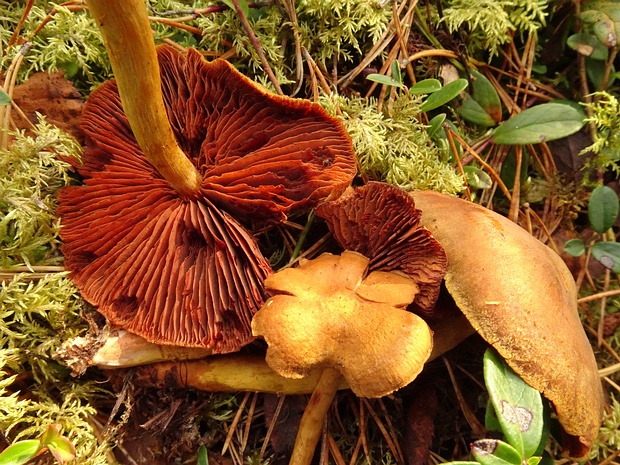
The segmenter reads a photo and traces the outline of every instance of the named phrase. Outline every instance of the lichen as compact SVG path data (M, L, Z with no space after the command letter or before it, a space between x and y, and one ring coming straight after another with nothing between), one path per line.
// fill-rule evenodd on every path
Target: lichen
M418 122L419 110L419 102L402 93L393 103L393 117L379 111L376 99L348 98L342 96L324 97L320 101L332 114L336 114L336 105L341 109L343 124L351 136L359 161L361 174L372 180L384 181L408 190L419 189L434 190L451 194L459 192L463 189L463 180L433 142L429 138L424 126Z

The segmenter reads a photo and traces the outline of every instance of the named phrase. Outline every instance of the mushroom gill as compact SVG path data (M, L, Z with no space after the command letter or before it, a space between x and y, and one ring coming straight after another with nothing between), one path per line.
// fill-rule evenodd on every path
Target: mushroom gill
M106 82L91 94L84 110L82 124L87 140L82 166L76 167L84 183L61 190L59 213L62 219L65 263L84 298L95 306L109 321L154 343L210 348L215 354L235 351L253 339L249 321L264 301L264 279L272 273L268 260L263 256L253 236L242 224L272 224L283 221L290 212L315 206L333 191L343 191L356 173L352 144L342 125L319 106L305 101L270 95L224 61L207 62L193 49L185 57L168 46L158 47L163 95L169 121L180 148L202 176L201 188L195 196L180 195L146 159L132 133L114 81Z

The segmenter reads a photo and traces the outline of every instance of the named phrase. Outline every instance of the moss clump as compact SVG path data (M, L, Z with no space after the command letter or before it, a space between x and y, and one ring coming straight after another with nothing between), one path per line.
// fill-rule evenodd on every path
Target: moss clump
M539 29L544 26L549 4L549 0L449 0L444 11L444 16L441 20L445 22L450 32L464 30L469 33L468 42L468 47L470 54L477 56L481 53L488 50L490 57L497 55L501 46L512 41L514 35L536 34Z
M57 249L59 243L58 232L61 224L54 214L56 206L56 194L59 188L69 182L70 166L63 158L80 156L81 150L80 146L72 137L42 120L36 127L32 137L26 136L23 132L15 133L10 149L0 149L0 235L0 267L5 269L21 265L54 265L60 263L62 259Z
M379 111L376 100L359 98L347 98L340 96L329 98L323 98L321 102L333 115L337 105L342 111L342 120L352 139L359 161L361 174L373 180L384 181L408 190L419 189L433 190L451 194L459 192L464 189L463 180L456 172L453 167L429 138L424 126L420 124L417 118L419 114L419 103L403 93L394 101L392 118Z
M587 163L584 169L589 174L594 171L603 171L609 169L613 170L616 174L620 174L620 167L618 163L620 162L620 104L616 97L606 92L599 92L592 95L597 98L593 103L585 104L591 115L585 120L596 129L594 134L593 143L582 151L581 154L591 153L593 155ZM584 182L588 182L590 178L587 174L584 178Z

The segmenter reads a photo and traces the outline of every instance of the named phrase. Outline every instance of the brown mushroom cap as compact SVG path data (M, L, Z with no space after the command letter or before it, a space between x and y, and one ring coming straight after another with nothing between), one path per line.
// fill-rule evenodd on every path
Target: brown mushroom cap
M355 175L355 160L350 139L342 125L319 106L305 101L270 95L223 61L207 62L192 49L186 57L166 46L158 48L163 92L168 117L180 147L202 176L202 188L197 198L185 198L174 191L144 157L129 127L114 81L107 82L91 94L84 111L82 125L88 141L81 166L77 168L85 184L62 189L58 213L62 217L65 263L85 299L97 307L112 322L155 343L209 348L215 353L232 352L252 340L250 320L264 300L263 281L272 271L252 236L240 223L273 223L281 221L293 210L312 207L335 190L342 191Z
M530 385L541 392L553 403L559 420L566 434L564 448L568 455L575 458L585 458L597 435L602 418L604 399L595 358L579 318L577 307L577 294L573 278L560 257L513 222L481 206L447 195L426 191L412 192L416 206L422 210L421 224L428 228L446 251L449 265L445 278L447 288L460 308L480 335L496 348L514 370Z
M254 317L252 324L253 334L263 336L268 344L266 361L281 377L302 378L315 367L334 368L341 372L354 392L360 397L382 397L408 384L418 375L431 352L433 335L427 324L419 317L401 308L410 303L418 289L411 279L395 272L374 272L364 279L369 260L358 252L346 251L340 256L325 253L316 259L300 262L299 268L283 269L266 280L267 290L280 294L270 298Z
M420 227L419 222L421 214L406 191L397 187L381 182L369 182L363 186L348 191L336 200L322 203L314 211L325 220L338 243L345 249L357 251L370 259L369 270L400 271L412 278L419 287L420 291L415 299L413 307L427 315L431 313L436 302L447 266L446 256L441 246L426 228Z

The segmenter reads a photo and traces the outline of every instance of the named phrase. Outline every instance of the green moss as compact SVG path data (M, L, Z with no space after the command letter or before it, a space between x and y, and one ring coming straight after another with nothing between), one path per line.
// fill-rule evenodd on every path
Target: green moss
M334 115L336 106L341 109L343 122L352 139L359 161L361 173L371 179L384 181L408 190L419 189L427 189L453 194L463 190L463 180L430 139L423 125L418 122L419 103L404 94L395 100L392 117L378 111L377 103L375 99L347 98L339 96L322 99L321 103Z
M614 453L620 450L620 402L614 397L612 397L609 411L605 414L601 428L599 429L599 433L591 452L590 459L595 462L600 461Z
M79 157L81 149L75 140L67 134L41 120L34 131L34 137L27 136L20 132L15 134L10 150L0 150L0 246L0 268L7 268L22 265L54 265L60 263L62 257L57 253L59 222L54 213L56 206L56 194L58 189L69 182L70 166L62 157Z
M536 35L539 28L545 25L549 0L449 0L443 12L445 17L441 18L446 24L450 32L463 30L468 32L468 47L470 54L477 56L481 52L488 51L491 57L498 54L499 48L503 45L511 42L514 34L523 36L530 34Z
M616 97L606 92L601 92L593 94L598 99L593 103L585 105L591 113L590 117L585 120L596 128L593 143L582 151L581 154L594 154L587 163L584 169L588 172L603 171L610 169L620 175L620 104ZM588 175L584 176L584 182L588 182L590 177Z

